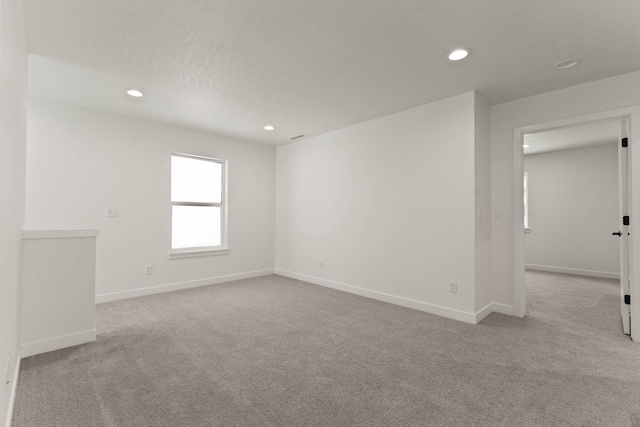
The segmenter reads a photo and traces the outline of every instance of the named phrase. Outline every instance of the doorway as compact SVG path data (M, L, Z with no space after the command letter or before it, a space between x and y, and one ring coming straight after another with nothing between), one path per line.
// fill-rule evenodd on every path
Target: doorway
M609 308L615 307L616 296L615 289L620 286L621 280L628 282L628 274L621 274L624 268L628 272L628 263L621 263L621 256L628 258L628 241L619 228L619 219L628 212L626 195L628 176L620 171L620 140L626 133L625 119L611 119L527 133L523 137L524 167L524 258L529 296L525 294L525 298L534 298L537 306L554 305L563 295L567 300L561 312L577 314L581 307L587 311L592 302L584 297L588 295L596 300L607 296ZM627 310L623 323L623 331L629 335L629 319ZM549 280L560 287L547 286L543 297L537 294ZM572 298L564 295L571 288ZM527 310L532 308L528 300Z
M629 138L630 117L629 113L615 111L522 127L514 129L514 141L516 145L514 152L515 162L514 172L517 185L514 186L515 214L514 252L515 272L514 283L515 315L525 316L526 312L525 281L525 260L524 256L525 240L524 220L525 208L523 179L525 170L524 165L525 148L523 146L528 135L541 135L547 132L554 133L560 133L576 127L584 129L606 123L610 124L618 124L619 130L617 139L621 142L623 138ZM630 170L628 164L630 145L629 143L624 151L620 151L619 158L619 186L620 190L619 201L619 229L610 232L619 232L620 273L620 316L625 333L630 334L630 329L630 294L632 266L630 262L632 248L629 237L631 228L628 221L623 218L629 218Z

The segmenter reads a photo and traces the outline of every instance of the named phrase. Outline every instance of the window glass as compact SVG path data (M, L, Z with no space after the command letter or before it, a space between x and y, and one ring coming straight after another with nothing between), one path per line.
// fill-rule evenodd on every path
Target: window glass
M529 228L529 224L528 205L528 173L525 172L524 175L524 207L524 226L525 228Z
M221 246L221 211L220 207L200 206L172 206L172 248L176 249L192 247L200 247Z
M171 249L183 254L187 252L190 247L199 250L206 248L214 250L227 250L226 243L226 161L183 154L174 154L171 158L171 196L172 214Z
M172 158L172 172L171 201L176 202L222 203L222 164L217 162L204 159L191 158L173 155Z

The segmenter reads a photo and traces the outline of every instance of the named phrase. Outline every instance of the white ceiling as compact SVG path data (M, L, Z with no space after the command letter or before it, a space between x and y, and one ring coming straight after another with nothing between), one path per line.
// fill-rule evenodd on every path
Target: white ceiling
M606 144L615 144L621 137L621 120L610 120L605 121L539 132L524 135L524 144L528 144L531 146L523 148L525 155L599 145Z
M286 143L296 134L317 135L475 89L494 104L640 69L640 2L636 0L298 0L24 0L30 67L30 90L32 94L275 145ZM473 49L470 58L452 63L445 58L450 50L463 46ZM577 58L581 64L565 71L553 68L555 62ZM138 101L122 94L126 87L141 88L147 95ZM261 128L269 122L277 128L269 134Z

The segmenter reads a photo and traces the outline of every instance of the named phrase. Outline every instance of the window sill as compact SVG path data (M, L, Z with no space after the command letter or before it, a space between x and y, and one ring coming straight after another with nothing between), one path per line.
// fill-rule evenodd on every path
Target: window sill
M172 250L168 252L168 259L177 259L186 258L207 256L222 255L228 254L231 250L228 248L197 248L192 249L182 249Z
M531 228L525 228L524 231L525 233L529 233L531 232Z

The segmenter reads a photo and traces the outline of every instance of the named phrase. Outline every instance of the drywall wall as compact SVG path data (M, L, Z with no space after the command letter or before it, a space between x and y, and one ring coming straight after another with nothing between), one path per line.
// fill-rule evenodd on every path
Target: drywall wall
M488 206L489 190L486 175L481 184L487 186L475 199L475 121L476 93L464 94L277 148L277 191L276 272L305 280L466 321L475 321L475 256L475 206ZM457 293L448 292L450 281L457 281ZM485 168L489 159L482 158Z
M515 166L522 149L519 141L514 141L514 133L516 128L613 110L625 110L620 113L630 114L632 132L638 132L640 118L637 114L637 106L640 102L640 71L618 76L497 105L491 106L492 192L492 273L494 308L507 314L524 315L523 295L516 293L520 272L515 272L516 258L523 255L518 243L524 240L521 211L516 211L516 196L519 200L523 191L513 186L517 183L520 187L521 177ZM640 213L640 174L633 172L633 210ZM640 149L635 149L634 145L640 139L631 134L632 169L640 171ZM638 266L635 271L640 271L640 251L634 251L633 264ZM632 236L632 245L640 248L640 236ZM636 316L636 330L640 331L640 316ZM632 286L640 286L640 281L635 281Z
M0 425L4 425L9 416L18 365L19 319L19 293L22 229L24 213L26 128L27 112L27 58L22 1L1 1L0 6L0 381Z
M531 231L525 235L525 262L528 267L577 274L593 275L603 277L619 277L619 240L611 233L618 230L618 149L616 143L597 146L535 154L525 156L524 165L529 181L529 224Z
M42 230L34 231L24 230L23 235L21 285L21 329L20 340L22 357L27 357L96 340L95 313L95 277L96 243L97 230Z
M475 268L476 272L475 295L475 311L480 312L485 309L485 315L490 313L493 309L491 305L493 300L491 281L491 159L490 136L490 109L488 103L476 92L475 97L475 115L474 119L475 133L475 213L476 217L475 240Z
M28 120L27 187L25 229L99 229L101 234L97 241L96 290L99 301L135 296L158 291L206 284L258 274L272 273L274 264L274 233L275 149L269 146L230 139L214 135L31 97ZM173 152L194 154L228 160L229 216L229 254L167 260L171 240L170 157ZM105 218L106 207L118 207L119 217ZM146 265L153 266L153 274L145 275Z

